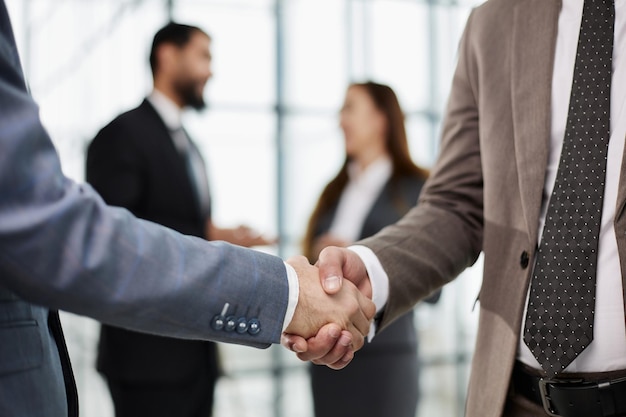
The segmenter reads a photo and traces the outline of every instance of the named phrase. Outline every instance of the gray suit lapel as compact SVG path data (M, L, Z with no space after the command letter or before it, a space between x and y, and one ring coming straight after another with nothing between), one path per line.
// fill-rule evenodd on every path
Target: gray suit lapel
M560 0L522 0L516 6L514 12L514 32L512 44L511 78L512 100L516 158L522 202L529 234L531 241L537 242L537 227L541 206L549 149L551 112L551 90L554 54L558 24L558 18L561 6Z

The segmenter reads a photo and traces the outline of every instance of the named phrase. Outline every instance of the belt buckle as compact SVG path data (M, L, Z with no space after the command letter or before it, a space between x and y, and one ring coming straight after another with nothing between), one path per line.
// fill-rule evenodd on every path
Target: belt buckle
M540 394L544 410L550 417L563 417L559 414L556 414L556 412L552 406L551 399L549 395L547 384L560 385L579 384L585 381L582 379L560 380L549 379L547 378L541 378L539 381L539 386Z

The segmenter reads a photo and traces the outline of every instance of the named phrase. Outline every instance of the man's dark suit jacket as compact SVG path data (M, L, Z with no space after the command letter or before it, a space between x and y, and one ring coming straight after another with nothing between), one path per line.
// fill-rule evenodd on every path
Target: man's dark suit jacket
M87 180L100 194L108 204L127 208L138 217L172 228L184 234L205 237L205 220L200 212L184 160L175 147L165 124L152 105L145 99L140 106L119 116L99 132L89 147L87 159ZM186 380L198 374L204 366L216 378L218 365L215 344L211 342L184 340L149 335L103 325L100 338L97 368L108 378L132 382L144 381L159 382L173 382Z
M346 368L339 372L326 367L318 366L311 367L312 386L314 397L315 415L319 417L330 417L347 415L413 417L416 413L419 388L418 376L417 337L412 311L399 318L375 337L371 344L366 344L357 354L354 361ZM401 177L396 183L387 182L367 215L361 228L359 240L372 236L387 226L396 222L416 203L424 181L416 176ZM321 215L314 234L318 237L330 229L338 206L338 202L331 209ZM434 303L439 300L440 291L424 301Z

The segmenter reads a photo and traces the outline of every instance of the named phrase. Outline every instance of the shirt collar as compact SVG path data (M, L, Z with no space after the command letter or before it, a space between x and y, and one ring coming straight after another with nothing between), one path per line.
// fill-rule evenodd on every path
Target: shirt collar
M362 182L374 182L387 181L391 175L393 166L390 157L386 155L383 155L375 160L364 169L360 169L356 162L349 163L347 171L350 181L355 182L355 181Z
M179 129L182 125L182 109L164 94L156 89L155 88L147 98L150 103L155 109L164 122L167 128L171 130Z

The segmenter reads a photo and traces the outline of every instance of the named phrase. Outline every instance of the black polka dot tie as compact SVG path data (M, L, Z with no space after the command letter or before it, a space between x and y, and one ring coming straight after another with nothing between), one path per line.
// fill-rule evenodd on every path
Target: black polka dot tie
M549 377L554 377L565 369L593 341L597 253L606 170L610 117L610 95L614 18L615 14L613 0L585 0L577 50L573 82L563 145L553 192L550 198L546 219L532 280L524 332L524 341Z

